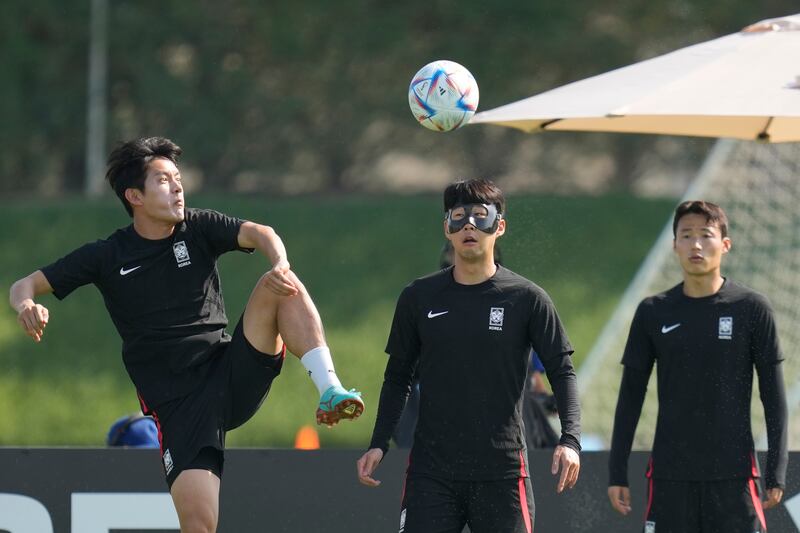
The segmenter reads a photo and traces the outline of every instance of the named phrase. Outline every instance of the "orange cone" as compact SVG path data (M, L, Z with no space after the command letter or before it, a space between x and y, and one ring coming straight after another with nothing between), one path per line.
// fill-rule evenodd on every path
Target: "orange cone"
M298 431L295 440L295 449L306 450L315 450L320 448L319 437L315 428L309 425L304 425Z

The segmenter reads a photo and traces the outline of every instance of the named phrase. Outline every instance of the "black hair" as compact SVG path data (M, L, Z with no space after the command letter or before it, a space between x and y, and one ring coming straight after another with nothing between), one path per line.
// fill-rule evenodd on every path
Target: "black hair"
M722 238L728 237L728 219L723 209L714 203L700 200L691 200L680 203L676 208L673 221L673 237L676 237L677 227L680 220L683 216L690 214L697 214L705 217L707 223L715 225L719 228Z
M166 158L176 164L178 157L182 154L182 149L169 139L161 137L151 137L132 140L121 144L111 152L107 164L106 178L128 213L132 217L134 211L125 197L125 191L130 188L144 191L147 166L153 158L160 157Z
M447 212L455 206L461 204L470 204L474 203L485 204L494 204L497 208L499 213L505 214L506 201L501 190L490 180L477 178L479 179L462 180L451 184L445 189L443 197L444 203L444 211Z

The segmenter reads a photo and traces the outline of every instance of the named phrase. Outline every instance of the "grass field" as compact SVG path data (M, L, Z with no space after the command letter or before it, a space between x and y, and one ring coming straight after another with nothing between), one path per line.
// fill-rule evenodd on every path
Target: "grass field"
M383 349L397 294L408 282L435 269L443 240L439 197L373 197L266 199L251 197L189 196L190 205L215 209L272 225L286 242L292 267L305 282L319 307L342 382L363 391L368 411L361 421L321 432L322 446L365 446L371 433L385 362ZM18 328L13 311L6 305L0 312L0 445L102 445L106 430L114 419L139 407L121 361L120 342L96 289L86 286L61 302L48 295L40 301L50 309L51 322L41 344L35 345ZM621 196L575 198L523 196L509 198L509 230L500 241L505 265L543 286L552 295L577 351L576 362L583 358L673 207L674 200L645 200ZM10 283L88 241L103 238L130 221L115 199L97 202L69 199L56 202L25 200L0 203L0 286L6 295ZM314 422L317 393L298 361L291 357L261 411L248 424L230 434L228 443L235 446L291 446L298 427ZM234 252L221 258L220 267L229 320L235 324L257 277L267 268L264 259Z

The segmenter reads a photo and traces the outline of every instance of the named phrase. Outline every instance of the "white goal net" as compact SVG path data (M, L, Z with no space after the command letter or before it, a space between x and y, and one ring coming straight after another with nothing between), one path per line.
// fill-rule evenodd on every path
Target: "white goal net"
M784 368L789 406L789 449L800 449L800 314L800 143L774 144L721 140L716 143L699 174L685 195L685 199L703 199L719 204L727 213L729 220L729 234L733 242L732 250L723 261L723 274L766 295L773 305L785 360ZM579 371L578 379L583 409L583 433L598 437L609 446L622 368L620 362L632 317L641 299L674 286L681 280L681 271L672 251L672 222L670 218ZM633 448L649 449L652 443L657 411L655 370L653 371ZM758 449L766 448L765 429L756 379L753 396L753 432Z

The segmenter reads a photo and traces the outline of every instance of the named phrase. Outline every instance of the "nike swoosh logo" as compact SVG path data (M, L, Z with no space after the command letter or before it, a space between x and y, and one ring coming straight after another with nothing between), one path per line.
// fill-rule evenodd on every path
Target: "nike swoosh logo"
M427 316L429 319L437 317L448 313L450 311L446 311L435 313L432 312L434 311L429 311L428 315Z
M125 267L121 267L119 271L120 275L124 276L140 268L142 266L141 265L128 269L123 268Z
M682 324L678 323L671 326L662 326L661 330L662 334L665 334L677 328Z

